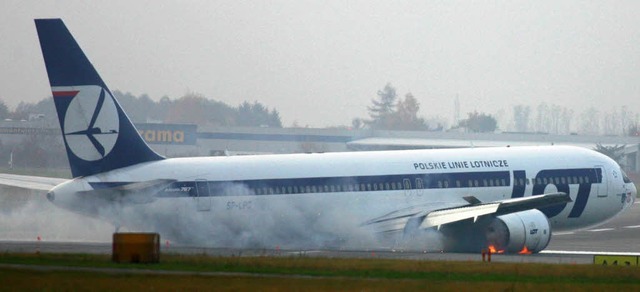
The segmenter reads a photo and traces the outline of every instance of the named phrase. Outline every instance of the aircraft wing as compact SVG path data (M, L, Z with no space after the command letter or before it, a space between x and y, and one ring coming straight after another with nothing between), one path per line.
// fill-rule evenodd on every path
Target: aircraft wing
M392 212L380 217L375 218L364 223L364 225L374 225L379 232L390 232L403 230L411 220L417 220L421 229L436 227L439 229L442 225L469 219L476 221L479 217L488 215L497 216L538 208L546 207L572 201L569 195L562 192L531 196L497 201L485 203L480 202L474 197L465 197L469 204L459 206L436 209L430 208L426 205L416 206Z
M55 186L68 180L69 179L55 178L23 175L5 174L0 174L0 185L15 187L19 188L28 189L47 191L51 189Z

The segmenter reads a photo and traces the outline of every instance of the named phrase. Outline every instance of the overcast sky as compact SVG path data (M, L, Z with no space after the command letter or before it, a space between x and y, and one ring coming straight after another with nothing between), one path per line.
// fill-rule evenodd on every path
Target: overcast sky
M285 1L45 1L3 0L0 6L0 97L13 108L21 101L35 102L51 95L34 25L33 18L62 18L111 90L119 90L137 95L146 93L156 100L165 95L175 99L191 91L232 105L256 100L280 111L285 127L294 122L315 127L350 124L353 117L367 117L366 108L379 90L390 81L402 96L410 91L421 103L421 116L438 115L451 120L454 112L454 97L459 96L462 114L475 110L494 113L501 109L509 112L514 104L536 105L541 102L582 108L594 105L606 111L626 104L635 113L640 112L640 1Z

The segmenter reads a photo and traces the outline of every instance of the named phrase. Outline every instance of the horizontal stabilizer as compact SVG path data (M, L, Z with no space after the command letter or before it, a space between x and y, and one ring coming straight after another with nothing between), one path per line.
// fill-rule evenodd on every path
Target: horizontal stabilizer
M153 202L155 199L155 194L176 181L175 179L158 179L146 181L127 183L112 187L95 189L77 193L80 195L94 196L98 199L102 199L106 201L117 202L124 204L144 204Z
M25 189L37 190L48 191L57 185L67 181L67 179L45 177L33 176L20 175L8 174L0 174L0 185L7 186L15 187Z

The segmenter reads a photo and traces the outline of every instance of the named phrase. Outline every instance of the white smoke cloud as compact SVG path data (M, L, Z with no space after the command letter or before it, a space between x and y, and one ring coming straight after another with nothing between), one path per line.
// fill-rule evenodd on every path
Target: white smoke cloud
M440 233L434 231L413 233L409 236L398 235L382 237L370 226L363 226L364 218L371 218L384 213L379 210L350 209L362 203L341 204L335 200L345 194L310 194L301 199L293 200L284 195L262 196L245 196L213 197L210 211L198 211L196 198L168 199L158 199L154 204L134 204L115 209L110 206L99 208L98 218L110 218L105 220L74 213L54 206L42 196L32 196L25 202L0 209L0 240L35 240L38 236L47 241L96 242L109 242L116 227L111 222L120 221L123 225L120 231L159 232L163 241L198 247L317 249L395 249L429 251L440 251L442 243Z
M20 192L13 191L9 193L3 191L0 210L0 240L35 241L39 236L42 241L106 242L110 241L113 230L113 226L101 220L84 216L55 207L42 196L25 195Z

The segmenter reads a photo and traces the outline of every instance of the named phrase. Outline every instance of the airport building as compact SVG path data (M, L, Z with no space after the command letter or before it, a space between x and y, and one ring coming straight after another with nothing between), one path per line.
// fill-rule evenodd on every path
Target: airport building
M139 123L136 125L142 137L159 153L168 157L242 155L282 153L306 153L384 150L481 147L530 146L535 145L570 145L593 149L599 144L606 146L624 146L624 153L621 163L628 172L637 174L640 169L640 137L565 135L557 135L534 133L479 133L387 131L335 129L230 127L200 127L195 125ZM0 140L3 144L16 143L32 135L56 136L60 139L60 130L40 121L5 121L0 123Z

